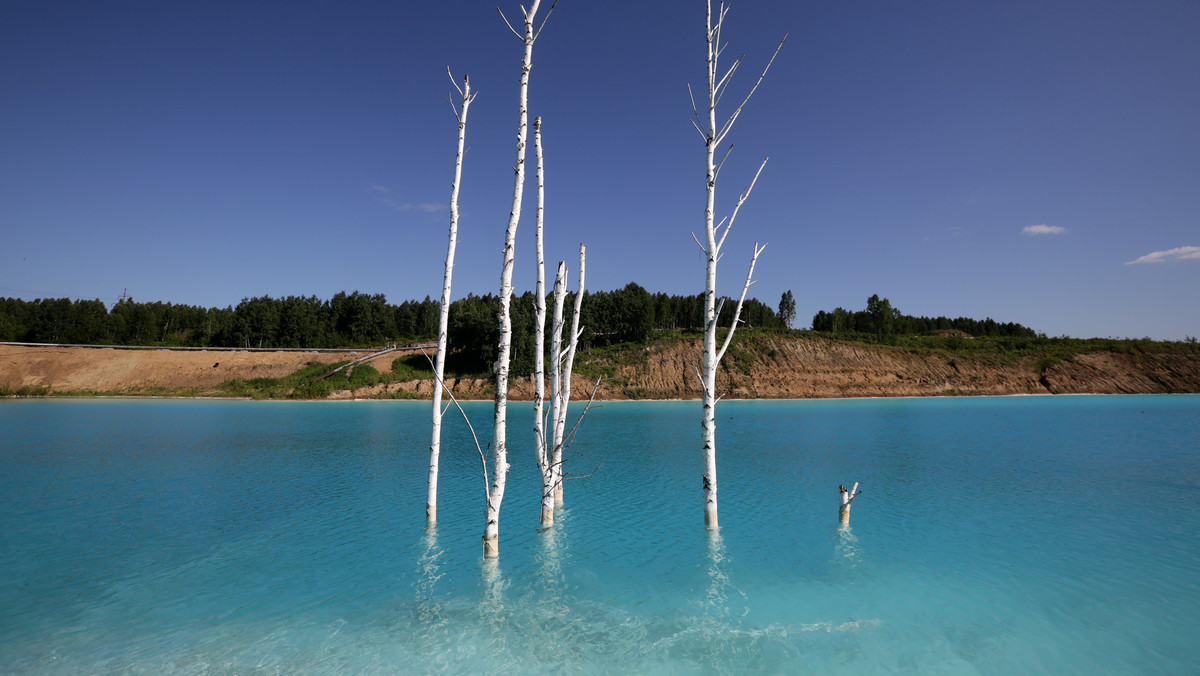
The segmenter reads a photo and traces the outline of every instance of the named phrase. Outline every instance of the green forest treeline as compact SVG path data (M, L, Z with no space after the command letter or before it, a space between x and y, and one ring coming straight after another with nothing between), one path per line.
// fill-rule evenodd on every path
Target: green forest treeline
M244 299L235 307L213 308L126 299L109 308L99 300L41 299L30 301L0 297L0 342L188 347L265 348L338 348L374 346L392 342L402 345L435 340L439 316L438 302L430 299L390 304L383 294L354 293L339 292L330 299L290 296L278 299L265 296ZM582 344L587 348L648 340L654 330L701 328L703 319L703 297L654 294L633 282L616 291L587 292L581 316ZM462 297L451 304L449 338L457 372L486 372L495 360L499 333L496 295ZM512 299L514 373L531 371L533 360L534 294L529 291ZM783 328L783 322L772 308L755 299L746 300L741 319L754 328ZM724 303L720 324L726 326L731 322L735 302ZM566 306L569 312L573 302L569 297Z
M236 307L208 308L159 302L122 301L109 308L100 300L41 299L32 301L0 297L0 342L135 346L254 348L362 348L394 343L401 346L435 341L440 308L432 299L389 304L383 294L368 294L339 292L327 301L315 297L245 298ZM812 319L812 331L832 339L921 349L947 349L953 354L1036 349L1056 360L1062 351L1126 348L1111 341L1050 339L1021 324L964 318L916 317L903 314L886 299L874 294L862 310L819 311ZM587 292L581 316L582 349L644 344L658 337L698 335L703 325L703 297L652 293L633 282L616 291ZM462 297L451 305L448 370L459 375L490 373L496 357L499 332L496 295ZM534 359L534 294L529 291L512 299L512 373L530 374ZM745 326L770 332L787 330L796 313L790 290L781 299L778 312L756 299L747 299L741 316ZM736 302L724 302L718 326L729 327ZM1151 340L1133 341L1144 350ZM574 303L570 296L564 305L569 313ZM1184 341L1194 350L1196 338Z
M960 332L975 337L1000 337L1031 338L1039 336L1034 330L1016 323L1001 323L989 318L982 320L960 317L956 318L940 317L934 318L909 316L892 307L888 299L874 295L868 299L866 309L859 311L849 311L839 307L831 312L821 311L814 316L812 326L814 331L833 333L857 333L880 336L934 334L948 332Z

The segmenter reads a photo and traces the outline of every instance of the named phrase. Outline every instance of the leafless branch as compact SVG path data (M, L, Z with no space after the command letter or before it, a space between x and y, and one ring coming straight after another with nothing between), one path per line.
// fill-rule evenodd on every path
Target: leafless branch
M766 247L766 242L761 247L755 242L754 252L749 267L747 279L737 305L734 316L724 342L717 354L716 359L716 363L720 363L730 344L736 330L743 304L749 288L754 283L752 278L755 265L758 257Z
M715 168L714 171L714 180L718 177L722 167L725 162L729 156L735 144L730 144L726 152Z
M718 142L722 141L727 134L741 112L744 106L749 100L763 80L781 49L788 36L789 35L785 34L765 67L754 85L739 105L721 127L720 131L717 135Z
M464 123L461 112L461 110L470 104L478 93L473 93L467 94L470 90L469 79L469 75L464 76L465 89L458 86L450 70L450 66L447 66L447 73L456 91L457 91L462 104L456 104L451 94L444 98L451 106L457 121L461 128Z
M422 353L434 368L434 375L442 385L444 393L448 396L450 400L458 409L469 429L482 462L485 481L485 497L489 492L489 488L490 480L488 475L486 458L472 424L469 418L460 404L442 378L438 376L432 357L422 348Z
M588 401L584 409L580 414L575 423L565 436L564 439L573 440L575 434L587 413L593 404L599 387L604 380L602 377L597 379L594 385ZM569 441L563 445L570 443Z
M497 6L497 10L500 14L502 18L513 34L519 39L523 41L526 39L525 36L515 30L512 25L507 19L502 10Z
M554 0L552 3L550 8L547 12L543 19L541 25L537 29L533 37L533 39L535 42L538 36L539 36L541 31L545 26L550 16L554 10L557 4L557 0Z
M760 165L750 184L743 190L738 199L733 210L730 215L728 224L722 234L717 249L721 248L726 238L741 207L746 201L750 195L756 182L770 157L766 157Z
M736 72L744 60L745 56L743 53L733 64L727 71L725 75L714 85L714 93L713 100L714 104L719 103L728 87L732 77Z

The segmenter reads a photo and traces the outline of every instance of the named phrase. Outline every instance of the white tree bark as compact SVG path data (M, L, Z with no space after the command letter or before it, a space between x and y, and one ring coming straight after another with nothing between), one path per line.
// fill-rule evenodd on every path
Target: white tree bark
M459 215L458 199L465 148L465 131L469 106L475 96L470 89L469 76L465 76L463 88L454 87L459 91L461 103L458 107L451 101L458 123L458 141L455 167L449 206L450 214L449 239L444 271L443 289L441 297L438 342L435 363L435 379L432 403L432 429L427 499L427 525L435 525L437 518L437 494L442 416L444 412L441 405L443 390L445 358L447 347L448 321Z
M546 527L553 525L554 519L556 481L559 477L554 461L555 448L552 439L563 406L562 397L562 363L559 357L562 348L563 310L565 302L567 270L565 262L559 262L553 294L554 298L553 328L550 349L552 356L550 380L551 384L551 398L548 416L548 423L551 428L551 438L542 437L542 479L541 526Z
M854 499L862 493L858 489L859 483L855 482L849 491L842 485L839 486L840 499L839 516L839 522L844 525L849 524L851 506Z
M574 359L581 331L579 324L583 297L585 293L586 248L581 242L579 252L579 279L573 310L570 342L563 358L560 379L561 387L558 396L559 404L554 421L551 465L554 473L553 480L555 504L562 504L564 499L563 482L563 452L567 415L570 399Z
M546 528L553 523L553 502L547 503L548 484L551 474L545 427L544 395L545 389L545 321L546 317L544 251L544 158L541 140L541 116L534 120L534 141L536 164L537 191L536 236L535 240L537 276L535 295L535 346L533 383L534 387L533 412L535 457L542 479L542 493L541 525Z
M509 28L525 43L519 92L518 126L514 184L510 214L506 230L501 275L498 319L500 327L500 334L495 372L494 426L492 452L493 464L492 484L488 492L485 509L485 529L483 537L483 554L485 558L496 557L499 553L499 513L504 494L508 467L506 439L506 413L511 344L511 322L510 309L516 233L520 218L525 174L525 163L528 116L527 108L529 75L531 70L533 46L540 28L535 31L534 19L541 0L533 0L528 10L522 7L524 18L524 34L518 33L509 23Z
M718 60L724 46L721 42L721 30L728 7L720 3L715 23L710 0L707 4L706 27L707 51L707 102L705 118L701 119L699 110L693 105L697 120L692 122L705 141L706 159L705 241L700 245L706 257L705 298L705 330L701 379L702 385L702 432L704 471L702 477L706 527L713 529L719 528L717 494L715 406L718 400L716 393L716 375L719 364L734 335L746 293L753 280L753 268L762 249L756 244L744 287L735 312L735 316L721 350L717 349L717 321L719 314L716 296L717 265L725 239L731 229L740 208L748 197L767 160L760 167L749 187L743 191L729 217L718 224L715 218L715 208L717 177L728 153L718 162L716 158L717 147L722 145L745 104L762 81L783 44L782 40L758 80L733 113L718 126L717 105L741 62L740 58L720 77L718 69ZM718 238L717 232L723 223L724 229Z

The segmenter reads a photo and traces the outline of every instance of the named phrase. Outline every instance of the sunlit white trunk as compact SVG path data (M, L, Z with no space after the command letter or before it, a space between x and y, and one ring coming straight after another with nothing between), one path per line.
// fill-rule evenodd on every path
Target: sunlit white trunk
M452 276L457 238L457 228L459 216L458 199L465 148L465 130L469 106L475 95L470 92L469 76L464 78L464 86L459 91L461 98L461 106L455 109L458 126L458 141L455 167L449 206L450 214L449 239L444 271L443 289L441 298L438 340L435 362L435 375L432 403L432 431L428 479L427 506L427 524L434 525L437 519L437 493L440 447L444 369L447 346L448 320L451 296Z
M844 524L849 524L851 506L854 499L862 492L858 490L859 483L855 482L849 491L842 485L839 486L840 497L839 516L839 523Z
M579 324L583 298L585 292L586 248L581 242L579 252L579 260L578 285L574 304L569 345L561 361L562 366L559 378L562 384L558 398L560 403L554 418L551 465L553 472L554 500L556 504L562 504L564 498L563 483L563 449L565 437L566 422L570 399L574 357L577 349L580 332Z
M547 527L554 523L555 493L559 476L554 460L556 448L552 440L557 429L557 423L564 406L562 398L562 375L560 354L562 349L563 309L565 304L567 271L565 262L560 262L556 276L553 296L554 301L553 327L550 351L552 356L550 380L551 384L551 397L548 417L551 430L551 439L543 439L542 456L544 460L542 467L542 492L541 501L542 526Z
M524 40L524 52L520 82L518 126L514 184L510 214L506 231L500 285L498 321L500 329L495 375L494 429L492 450L493 466L492 483L487 495L485 511L485 529L483 539L483 557L497 557L499 552L499 513L504 494L508 467L506 439L506 413L512 326L510 312L516 233L520 218L525 172L525 162L528 119L527 107L529 74L531 69L533 44L536 36L533 20L541 0L533 0L528 10L524 11L524 35L517 34Z
M541 523L544 527L553 524L553 503L551 498L548 505L547 494L553 490L548 486L551 472L545 427L544 395L545 389L545 323L546 317L544 251L544 161L541 139L541 116L534 120L534 143L536 163L537 194L536 229L535 243L537 275L535 295L535 345L533 383L534 387L533 414L535 457L542 478Z
M716 402L716 376L718 361L716 351L717 310L716 305L716 275L719 249L716 242L715 219L716 171L715 154L716 104L714 86L717 51L711 24L711 3L709 9L709 46L708 79L709 84L708 129L706 136L706 173L705 240L704 249L706 256L705 291L704 299L705 315L702 368L702 423L703 469L702 479L705 525L710 528L718 528L715 406Z
M753 280L753 268L762 249L756 244L744 287L725 341L719 352L717 346L717 323L719 312L716 295L717 264L721 256L721 249L742 205L748 197L766 161L760 167L749 187L743 191L729 217L722 221L725 229L718 238L715 208L717 177L728 153L718 162L716 156L717 147L722 144L745 104L761 82L774 59L774 54L754 86L730 116L718 127L717 104L741 62L739 58L721 77L717 68L718 59L724 47L721 42L721 30L728 8L721 3L715 23L710 0L707 4L706 27L707 51L707 103L703 119L699 110L694 109L697 118L694 125L705 141L706 174L705 237L701 246L706 258L705 293L705 329L701 374L702 391L703 495L706 527L718 529L715 406L719 398L716 393L716 377L718 366L734 335L746 293Z

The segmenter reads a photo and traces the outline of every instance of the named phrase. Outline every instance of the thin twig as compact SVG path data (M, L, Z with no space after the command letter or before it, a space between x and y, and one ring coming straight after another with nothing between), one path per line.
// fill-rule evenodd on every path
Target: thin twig
M501 9L497 6L497 10L500 14L502 18L514 35L523 41L526 39L525 36L517 32L509 22Z
M765 242L761 247L755 242L754 252L750 264L746 282L738 302L732 322L724 342L716 356L716 361L719 365L731 342L737 326L744 301L750 286L754 283L753 276L754 269L757 259L767 245Z
M722 126L720 132L716 135L718 144L727 135L745 105L749 100L763 80L781 49L788 36L789 35L785 34L756 82L740 104Z
M717 165L714 170L714 181L719 175L722 167L725 162L729 156L731 152L734 147L734 144L730 144L726 152L720 161Z
M537 37L540 36L540 33L545 26L550 16L554 10L557 4L557 0L553 1L550 8L547 12L543 19L541 25L537 29L533 36L533 40L536 41Z
M489 486L490 480L488 475L486 457L482 449L475 431L467 415L450 389L438 375L434 367L434 376L442 386L444 392L458 409L469 429L482 462L485 481L485 495L489 495L490 491ZM421 352L433 366L433 359L422 348Z
M726 237L727 236L740 209L750 195L760 175L769 159L769 156L764 159L749 185L743 190L738 199L733 210L729 216L728 223L722 235L718 244L718 250L722 247Z
M603 376L595 382L592 392L584 409L580 414L576 422L566 434L565 439L572 439L588 411L593 404L599 387L603 381ZM563 442L565 447L567 442Z

